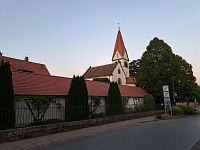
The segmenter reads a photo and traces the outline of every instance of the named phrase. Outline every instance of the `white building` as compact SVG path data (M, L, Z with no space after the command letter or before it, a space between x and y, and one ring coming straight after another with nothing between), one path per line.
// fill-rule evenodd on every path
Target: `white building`
M96 78L106 78L110 80L112 82L116 82L121 85L135 86L135 84L134 80L130 77L129 72L129 59L127 51L125 47L121 33L121 32L119 29L118 32L115 45L113 54L112 59L112 63L110 64L93 67L90 66L88 70L84 73L84 76L86 80L92 80Z

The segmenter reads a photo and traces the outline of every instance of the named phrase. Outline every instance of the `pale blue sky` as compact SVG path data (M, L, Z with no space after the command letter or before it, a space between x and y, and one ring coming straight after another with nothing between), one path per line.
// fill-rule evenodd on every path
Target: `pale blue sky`
M51 74L72 77L73 74L77 74L82 75L89 66L93 66L111 63L111 59L118 28L116 23L120 22L121 30L130 60L140 58L150 41L155 37L161 38L171 46L174 53L181 55L185 59L192 64L194 73L200 85L200 65L199 61L200 55L200 0L121 0L33 0L0 0L0 49L4 55L22 59L26 56L29 56L30 61L38 62L46 64Z

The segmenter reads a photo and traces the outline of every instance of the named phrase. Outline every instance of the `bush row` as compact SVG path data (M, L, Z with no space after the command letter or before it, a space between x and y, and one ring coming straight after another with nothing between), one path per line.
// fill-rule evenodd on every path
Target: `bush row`
M190 106L187 106L179 105L177 106L173 106L172 108L172 112L174 116L188 115L192 115L196 114L196 110Z

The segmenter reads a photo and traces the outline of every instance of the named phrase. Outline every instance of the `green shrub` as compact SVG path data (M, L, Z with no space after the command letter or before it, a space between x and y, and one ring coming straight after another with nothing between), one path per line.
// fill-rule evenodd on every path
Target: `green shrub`
M111 116L123 114L124 110L123 109L122 99L121 94L119 90L118 84L114 82L111 82L109 87L107 100L106 103L107 101L106 115Z
M15 113L14 102L15 104L14 97L14 93L12 81L12 74L9 63L4 63L3 61L1 62L0 63L1 64L0 71L0 131L1 129L5 129L14 128L15 126Z
M176 106L182 109L185 116L186 115L192 115L196 114L196 110L190 106L178 105L180 106Z
M135 114L136 113L145 111L144 110L144 106L142 105L136 105L134 109Z
M184 114L183 110L181 108L177 106L173 106L172 109L172 114L175 116L180 116Z
M148 94L149 95L145 95L144 98L144 110L146 111L150 111L155 110L155 99L152 95Z
M125 107L124 109L124 113L128 113L127 114L135 112L134 111L134 109L129 107Z
M70 88L68 92L68 96L66 96L65 107L65 120L67 121L71 121L84 119L88 119L89 115L88 97L88 92L85 80L84 79L82 76L74 76L71 82Z

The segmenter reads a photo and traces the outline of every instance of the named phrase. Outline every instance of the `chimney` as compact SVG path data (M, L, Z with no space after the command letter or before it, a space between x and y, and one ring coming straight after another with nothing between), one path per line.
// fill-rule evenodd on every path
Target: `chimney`
M27 62L29 61L29 58L26 56L24 60Z

